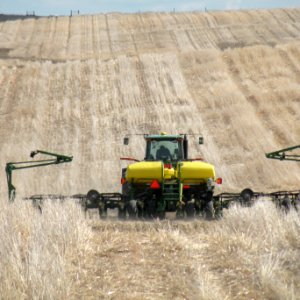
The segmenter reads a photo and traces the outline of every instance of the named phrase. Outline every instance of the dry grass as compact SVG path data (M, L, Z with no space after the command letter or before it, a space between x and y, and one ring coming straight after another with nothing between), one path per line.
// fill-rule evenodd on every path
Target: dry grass
M93 219L85 220L79 208L71 202L46 204L41 214L28 203L18 202L12 205L3 204L0 211L0 293L3 299L127 299L299 299L300 283L300 239L300 222L299 213L292 211L288 214L278 211L271 202L262 201L249 208L235 206L229 209L222 220L209 222L204 220L188 221L137 222L127 221L123 222L115 220L101 221Z
M111 284L106 283L100 290L101 295L105 298L111 293L113 299L123 298L128 299L279 299L299 299L300 242L299 238L300 224L299 214L294 211L287 215L277 210L271 202L259 202L251 208L232 207L225 215L224 219L216 222L206 222L202 220L191 222L180 222L176 221L124 223L120 222L98 222L92 225L97 234L92 241L99 247L94 249L93 256L98 256L97 263L92 266L92 272L103 272L106 279L111 280ZM99 291L99 285L95 284L91 289ZM87 259L87 266L89 261L95 263L95 258Z
M80 211L74 203L48 203L44 206L42 215L37 209L32 207L31 203L19 202L11 205L7 203L2 203L0 215L0 234L1 238L0 251L0 291L1 299L67 299L72 292L76 278L70 276L74 263L78 266L82 257L87 250L92 233ZM80 271L77 266L76 272Z

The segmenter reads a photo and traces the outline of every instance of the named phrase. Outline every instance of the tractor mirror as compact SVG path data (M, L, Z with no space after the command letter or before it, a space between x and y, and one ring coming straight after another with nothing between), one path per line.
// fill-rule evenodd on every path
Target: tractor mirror
M204 140L203 137L199 137L199 143L200 145L204 144Z
M127 137L126 136L123 140L123 144L126 145L130 144L129 143L129 138Z

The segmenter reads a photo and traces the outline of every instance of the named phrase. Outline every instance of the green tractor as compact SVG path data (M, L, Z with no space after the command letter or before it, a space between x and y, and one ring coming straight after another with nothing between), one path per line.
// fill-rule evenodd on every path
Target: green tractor
M143 161L128 157L120 159L134 162L126 168L122 169L122 176L121 181L122 185L123 209L119 207L119 216L126 217L126 213L132 218L164 218L166 212L175 212L178 218L188 217L203 216L210 219L219 213L219 207L214 201L213 195L215 183L222 184L222 178L215 179L215 173L214 166L202 161L202 158L188 158L188 134L170 135L163 133L159 135L144 135L146 143L145 157ZM129 138L128 136L124 138L124 145L129 145ZM203 138L199 136L199 144L203 144ZM90 197L94 195L91 192Z

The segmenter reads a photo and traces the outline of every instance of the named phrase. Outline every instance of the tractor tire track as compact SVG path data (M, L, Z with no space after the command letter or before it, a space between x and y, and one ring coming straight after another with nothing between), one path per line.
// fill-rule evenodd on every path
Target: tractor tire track
M106 30L107 30L108 46L110 51L111 57L115 58L115 53L114 55L113 47L112 43L110 30L108 18L108 16L106 13L105 18Z

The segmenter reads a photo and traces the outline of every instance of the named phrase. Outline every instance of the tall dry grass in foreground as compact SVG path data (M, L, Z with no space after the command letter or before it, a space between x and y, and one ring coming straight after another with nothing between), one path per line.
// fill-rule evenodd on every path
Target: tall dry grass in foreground
M209 222L204 220L190 221L156 221L152 222L107 220L85 220L79 208L75 204L67 202L63 204L50 203L45 205L42 215L25 202L18 202L13 205L2 204L0 212L0 234L2 242L0 246L0 293L3 299L23 299L27 298L42 299L222 299L299 299L300 283L300 221L298 212L292 211L288 214L278 211L272 203L260 201L251 208L231 207L222 220Z
M72 267L75 263L77 266L88 245L88 241L91 236L91 230L88 226L81 212L75 204L67 202L63 203L45 203L42 214L29 203L18 201L11 205L7 203L1 203L0 216L0 296L1 299L67 299L72 292L76 277L71 275L73 271Z
M89 296L112 299L299 299L300 291L300 238L300 222L299 215L296 211L292 211L288 214L278 210L271 202L259 202L250 208L235 206L226 211L223 220L209 222L204 220L192 221L135 222L93 221L92 225L95 233L92 251L83 264L86 269L86 274L82 278L82 282L86 282L87 286L81 286L82 293Z

